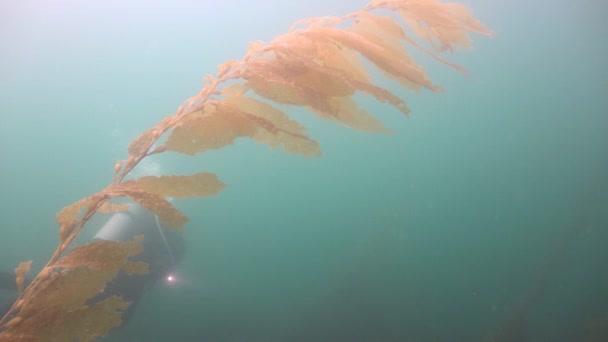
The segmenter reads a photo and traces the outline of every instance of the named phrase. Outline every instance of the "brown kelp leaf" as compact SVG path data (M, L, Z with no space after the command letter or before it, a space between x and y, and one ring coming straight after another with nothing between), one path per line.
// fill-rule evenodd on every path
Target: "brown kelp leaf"
M380 69L385 77L397 80L404 87L416 91L420 91L422 87L433 88L431 81L426 75L424 69L416 63L416 62L406 49L404 45L394 36L388 33L383 32L381 27L377 25L379 20L374 21L372 18L378 16L368 15L362 15L352 28L348 30L359 35L375 45L380 47L384 50L387 57L393 60L400 60L400 63L412 66L409 73L405 75L394 75L385 71L384 69ZM421 80L424 80L424 84L417 83ZM393 27L391 31L396 34Z
M23 290L25 279L25 277L29 271L32 263L32 260L20 263L15 270L16 276L16 284L18 292L21 293Z
M233 143L238 137L249 137L259 142L266 143L272 146L283 146L287 152L300 153L306 156L312 156L320 154L317 143L303 134L303 128L298 124L290 119L282 112L266 103L247 97L238 96L229 97L222 102L218 101L212 106L207 106L204 112L186 118L180 125L176 127L168 138L166 144L167 149L182 153L191 154L200 153L212 149L220 148Z
M320 59L325 66L343 71L351 79L361 82L371 83L371 78L367 70L358 54L352 50L348 49L344 49L335 44L322 41L314 41L313 43L316 48L316 58Z
M308 104L304 95L306 90L290 81L276 75L272 75L268 73L258 72L262 70L255 70L259 73L255 73L250 69L247 70L250 71L243 76L247 81L246 86L255 91L256 94L270 100L280 104L286 104L302 106Z
M308 62L333 69L340 70L347 78L356 80L360 82L371 82L371 79L366 69L358 55L352 50L348 49L344 49L337 44L326 41L317 41L305 36L297 34L286 34L278 37L272 41L271 46L273 50L285 55L300 57L299 61L305 58ZM308 66L312 64L305 64Z
M186 198L191 197L213 196L217 194L227 186L218 179L216 175L211 173L198 173L190 176L145 176L135 180L144 191L166 197Z
M258 59L247 64L247 68L242 77L247 81L246 86L254 91L259 95L280 104L303 105L313 105L310 100L316 97L319 99L313 102L321 101L324 96L315 89L306 84L297 82L293 79L303 71L299 70L289 70L285 64L275 59Z
M328 40L336 42L344 46L357 51L383 71L400 80L419 85L434 91L437 90L426 76L424 72L419 66L414 63L410 56L399 53L399 51L392 47L379 41L371 41L369 38L351 30L344 30L328 27L314 27L300 33L313 39L320 40Z
M110 329L120 326L122 323L122 316L124 312L130 304L121 297L117 296L111 296L90 306L84 306L69 312L64 316L61 329L55 329L51 330L51 335L46 335L45 337L53 336L53 341L73 341L75 337L80 341L93 341L97 338L106 335Z
M53 275L49 277L49 281L43 284L38 284L43 287L39 291L31 292L37 294L32 298L27 298L19 314L22 317L27 320L35 319L38 313L46 311L45 309L53 308L57 310L56 315L60 316L85 304L88 299L92 298L102 291L105 285L115 277L117 271L102 269L92 269L85 266L66 269L52 268Z
M147 151L148 148L152 145L159 135L159 131L156 126L147 130L131 142L128 148L129 154L137 156Z
M275 68L270 66L274 63L281 64L276 60L265 61L266 66L262 72L258 74L254 74L252 70L246 73L247 85L259 95L277 103L311 107L317 113L323 113L322 117L335 116L334 107L331 103L331 98L337 95L327 91L331 88L315 87L310 86L305 82L296 81L296 79L306 77L302 74L289 76L289 73L280 73L271 70ZM349 87L348 95L354 93L354 87ZM256 72L260 72L259 68ZM347 84L345 81L341 83Z
M69 206L65 207L57 213L56 220L60 227L59 233L60 241L63 243L76 227L83 209L87 209L87 211L94 212L96 206L98 206L104 198L104 194L99 193L84 198L76 202Z
M149 272L149 266L147 263L143 262L129 261L123 266L122 270L129 275L137 274L141 275L146 274Z
M106 271L91 271L84 268L64 272L45 288L38 292L35 298L23 307L17 316L22 321L3 332L0 336L9 338L5 341L54 341L58 342L89 341L95 337L106 335L111 329L120 325L122 315L129 304L120 297L109 298L90 306L85 305L86 301L96 295L111 278ZM94 287L85 286L92 283L96 283Z
M128 192L125 194L147 209L154 212L162 222L166 224L168 228L183 228L184 224L188 221L188 218L168 201L162 197L157 195L144 192Z
M57 213L56 218L57 223L61 226L63 225L72 223L77 220L82 212L85 208L89 209L93 209L93 206L97 204L104 199L104 194L98 193L86 197L62 209Z
M246 93L248 89L245 85L241 84L232 84L232 85L225 87L221 90L221 94L226 97L242 96Z
M380 121L363 109L358 106L355 101L348 97L336 97L331 100L334 107L335 116L327 117L336 120L352 128L364 131L391 133L391 131L385 127ZM321 116L324 114L320 113L318 114Z
M219 112L213 107L207 106L204 111L191 114L183 119L180 125L174 128L168 138L165 144L167 149L177 152L192 155L214 149L218 149L233 143L236 138L241 137L250 136L255 133L256 127L246 120L236 116Z
M127 195L147 209L154 212L163 223L167 225L168 228L183 228L189 218L176 208L168 201L160 196L145 192L141 192L128 192Z
M387 102L404 114L409 117L410 111L405 102L405 101L396 95L384 88L375 86L374 85L362 82L358 82L352 81L354 86L359 90L371 96L373 96L379 101L385 103Z
M445 3L435 0L411 0L406 2L392 0L394 1L387 1L403 18L414 33L431 44L437 51L452 51L458 47L470 47L472 43L469 33L477 33L493 37L493 33L478 20L473 17L467 7L461 4L451 3Z
M141 265L134 266L130 264L128 259L142 251L141 236L127 242L113 241L96 241L74 249L52 266L45 268L23 297L23 303L16 317L20 318L19 324L13 324L1 335L14 337L19 336L27 337L25 341L72 341L78 338L85 339L104 335L112 328L120 325L120 316L128 304L118 297L102 301L91 306L86 305L87 301L98 295L109 281L113 279L119 270L123 269L141 271Z
M166 117L153 127L147 130L131 142L128 148L129 154L133 156L138 156L143 154L147 152L148 150L167 129L169 129L173 119L172 115Z
M72 268L80 266L86 266L91 269L98 270L108 270L112 271L120 269L123 265L127 263L128 258L140 254L143 249L141 243L144 236L136 236L133 240L125 242L119 241L97 240L83 246L77 247L56 263L54 267L59 267Z
M377 16L364 11L360 12L357 12L357 21L354 27L355 30L365 30L373 33L377 36L383 37L392 46L398 47L403 42L411 45L438 61L452 68L465 74L467 74L466 69L459 65L449 62L438 55L420 45L412 38L407 35L401 25L398 24L392 17L386 16Z
M341 96L349 96L354 94L355 89L341 78L336 78L319 68L311 68L310 64L302 63L300 59L289 59L282 56L274 61L275 71L289 77L298 84L306 85L307 88L311 88L322 94L326 97Z
M386 89L374 85L370 82L364 81L351 77L352 75L340 69L321 65L314 62L310 56L304 55L297 49L290 47L286 48L281 44L275 48L282 53L298 59L301 63L306 64L309 68L314 69L332 76L335 79L341 79L352 87L369 95L373 96L378 100L382 102L387 102L409 117L409 109L404 100L395 95ZM323 118L331 117L339 122L341 120L335 111L335 107L329 106L332 108L330 113L322 111L316 111ZM359 127L361 129L372 131L377 130L373 127L364 128ZM341 51L353 51L348 49L342 49Z
M246 114L248 119L258 123L264 129L259 129L253 134L252 139L269 145L273 147L279 146L283 146L286 152L291 153L297 153L308 157L319 156L321 153L317 142L311 139L304 134L305 128L296 121L289 118L285 113L265 102L250 97L240 96L226 98L225 102L236 107L237 109Z
M384 37L385 40L393 45L399 45L402 40L406 40L408 38L401 25L396 22L392 17L375 15L365 11L356 12L356 17L354 27L359 27L364 30L369 31L377 35Z
M57 223L61 226L64 225L69 224L77 220L78 217L82 210L88 206L91 200L91 196L82 199L62 209L57 213L56 218Z
M349 77L347 73L339 69L326 66L314 61L314 56L306 56L312 51L309 46L299 50L296 43L301 42L306 43L311 40L300 35L298 39L291 39L284 38L276 42L272 47L281 58L264 60L262 68L252 68L253 72L267 72L266 76L279 75L285 84L295 83L314 86L315 93L307 91L304 86L297 90L300 97L313 111L323 118L335 120L353 128L368 131L389 132L379 121L357 106L349 96L353 94L355 89L359 88L380 98L384 101L388 100L397 105L400 110L407 109L402 101L387 91L383 92L378 88ZM252 104L248 102L240 107L243 111L248 111ZM259 82L263 83L273 77L265 77ZM259 88L252 84L253 89L259 93Z
M242 76L247 82L247 86L253 90L259 95L277 103L304 106L308 106L329 115L333 115L330 99L335 96L353 95L355 89L341 78L335 78L319 69L311 68L305 63L298 59L291 59L281 55L280 58L269 58L248 63L246 72ZM289 49L274 47L278 51L284 51Z
M182 228L184 224L188 221L188 218L163 197L156 194L147 192L143 189L141 187L137 181L132 180L117 184L113 184L104 190L105 193L114 197L123 196L129 197L147 209L155 213L162 222L166 224L170 228Z

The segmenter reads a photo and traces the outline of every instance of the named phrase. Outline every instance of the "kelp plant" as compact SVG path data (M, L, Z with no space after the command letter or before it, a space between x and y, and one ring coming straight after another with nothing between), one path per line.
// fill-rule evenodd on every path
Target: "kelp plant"
M410 114L405 101L389 90L374 84L367 68L373 67L385 76L414 91L425 89L435 92L443 90L433 83L407 50L415 49L445 65L466 74L463 68L439 56L461 47L471 47L471 33L493 36L492 32L472 16L466 6L435 0L374 0L360 11L340 17L319 17L297 21L287 32L268 43L251 43L243 60L231 60L220 66L216 77L207 76L201 91L184 102L176 111L136 138L128 147L129 157L116 163L114 178L107 187L61 210L57 215L60 242L51 258L24 290L24 275L30 267L27 262L16 269L16 280L20 290L18 299L0 322L0 341L87 341L103 335L121 324L121 315L130 304L117 295L93 303L89 302L122 270L131 273L146 273L148 265L128 260L142 250L141 236L129 242L97 241L67 250L89 220L96 212L118 211L126 209L115 200L126 197L155 213L168 227L180 229L188 219L166 199L215 195L225 186L214 174L203 173L187 176L146 176L136 179L125 179L145 157L170 151L191 155L231 145L237 138L248 137L258 142L310 157L321 155L318 143L304 133L305 129L280 109L287 105L303 106L323 119L335 121L357 130L377 132L389 132L378 120L355 102L353 96L359 92L391 105L404 114Z

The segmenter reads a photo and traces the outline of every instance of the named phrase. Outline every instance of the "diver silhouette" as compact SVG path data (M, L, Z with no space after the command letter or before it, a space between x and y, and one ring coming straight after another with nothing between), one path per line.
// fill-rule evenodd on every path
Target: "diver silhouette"
M128 322L135 308L145 291L160 282L170 285L178 280L174 274L175 268L185 254L186 244L181 233L176 231L170 230L160 222L155 214L137 204L129 203L128 210L113 214L108 220L96 233L93 239L120 241L128 241L139 235L143 235L143 251L130 260L148 263L149 273L141 275L129 275L121 270L116 277L106 285L103 291L97 296L90 299L88 303L93 303L113 295L118 295L131 304L123 315L123 324ZM14 272L0 271L0 291L9 291L16 299L17 291ZM6 303L0 303L0 317L4 316L12 306L14 299ZM27 285L30 280L25 280Z

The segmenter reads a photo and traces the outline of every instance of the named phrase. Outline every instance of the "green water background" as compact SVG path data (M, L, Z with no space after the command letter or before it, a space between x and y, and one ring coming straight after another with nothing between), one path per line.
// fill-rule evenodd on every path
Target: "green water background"
M599 1L471 1L467 2L481 20L496 32L496 39L475 37L475 48L448 57L469 69L471 79L424 57L419 60L436 83L448 89L444 94L397 92L407 100L413 114L408 120L391 108L363 98L362 102L396 133L388 136L356 132L296 110L289 110L322 145L323 158L310 160L243 140L227 148L193 158L171 156L142 164L141 173L186 174L201 171L215 172L229 187L217 197L182 201L177 204L191 219L187 227L188 255L180 267L180 288L158 287L148 292L127 327L108 341L480 341L507 320L517 302L533 287L541 269L561 242L566 241L562 261L550 264L548 284L528 315L526 334L530 341L577 341L608 317L608 279L606 275L608 131L607 105L608 73L605 63L607 26L601 17L607 7ZM360 9L366 1L177 1L83 2L63 0L7 2L0 4L0 267L10 271L21 260L33 259L35 270L43 265L58 242L54 214L64 206L104 187L111 179L115 161L125 158L127 143L199 90L203 75L216 72L218 63L242 57L249 41L268 40L284 32L294 20L310 16L339 15Z

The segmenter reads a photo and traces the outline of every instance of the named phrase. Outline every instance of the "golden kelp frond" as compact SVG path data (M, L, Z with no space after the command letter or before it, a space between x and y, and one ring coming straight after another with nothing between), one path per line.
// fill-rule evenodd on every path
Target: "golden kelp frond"
M128 275L141 275L149 273L149 266L146 262L136 261L129 261L122 267L122 271L123 271Z
M211 196L215 195L225 188L225 184L219 180L215 174L209 173L198 173L190 176L145 176L135 180L144 191L164 197L170 197L181 198L196 197Z
M77 220L83 209L89 206L92 201L92 197L88 196L62 209L57 213L56 217L56 221L60 226L71 223Z
M381 132L387 134L392 133L392 131L386 128L380 121L363 109L358 106L354 100L349 97L336 97L331 99L331 103L335 110L335 116L342 122L346 123L349 127L361 130L376 132Z
M155 126L147 130L141 134L135 139L131 142L128 148L129 154L133 156L136 156L144 154L162 134L162 133L168 129L170 125L172 120L172 116L168 116Z
M355 88L343 79L334 77L320 68L311 68L309 64L304 63L299 59L290 58L288 53L272 59L264 58L248 63L242 77L247 81L246 85L259 95L278 103L310 107L317 111L325 113L328 117L334 116L330 102L332 97L339 96L349 96L354 94ZM290 48L279 50L277 47L276 51L284 51Z
M63 242L72 234L78 223L80 214L84 211L82 210L86 208L88 213L93 213L99 209L103 202L104 194L98 193L84 198L76 202L69 206L65 207L57 213L56 220L60 227L59 233L60 241Z
M155 127L152 127L141 134L135 139L131 142L128 148L129 154L134 155L138 155L146 151L148 147L152 145L152 144L158 137L159 130Z
M419 92L424 87L431 89L434 87L422 67L418 65L402 43L393 36L380 29L385 27L375 26L370 24L378 22L380 20L371 20L374 16L370 14L356 21L350 31L359 35L378 46L382 47L386 52L387 57L396 60L400 60L400 63L410 65L414 76L404 77L386 72L384 69L379 69L386 77L398 81L404 87ZM422 84L415 80L424 80Z
M221 91L221 95L227 98L232 97L244 96L245 94L249 89L248 87L243 84L232 84L232 85L224 87Z
M386 89L369 84L365 83L355 83L357 89L367 94L376 98L379 102L387 103L387 102L404 114L409 117L410 111L406 104L404 100L399 97Z
M225 115L217 110L215 106L207 106L202 110L191 114L186 117L173 129L164 146L169 150L190 155L224 147L233 143L236 138L250 136L255 133L255 128L248 122L232 115Z
M326 86L322 86L321 75L317 74L318 77L313 84L302 83L297 81L298 78L307 78L309 70L291 61L287 61L280 59L261 59L248 63L245 71L242 76L246 81L246 85L253 90L259 95L277 103L311 107L324 112L332 110L328 102L330 96L344 94L351 94L355 90L351 88L342 89L335 87L330 84ZM309 77L311 80L315 77Z
M356 89L350 81L349 72L354 73L353 80L366 78L354 68L341 69L324 66L321 60L316 61L309 55L312 46L306 42L310 40L305 37L298 37L301 39L290 39L284 38L276 41L269 46L276 54L275 59L265 58L247 64L247 68L242 77L247 81L246 85L259 95L278 103L305 106L309 107L318 113L322 113L322 117L331 117L339 121L332 98L354 95Z
M360 80L357 76L350 73L342 68L336 68L326 65L324 60L315 61L294 46L284 41L279 41L273 44L274 50L278 53L296 59L310 69L320 73L324 73L335 79L340 79L352 87L362 92L374 97L381 102L388 102L404 114L409 115L409 110L406 105L404 100L384 88L373 85L370 80ZM322 111L318 111L323 118L332 117L340 122L340 117L336 115L335 108L330 104L330 109L331 115L327 115L327 113ZM382 129L378 130L373 127L364 127L351 125L347 122L342 122L347 125L355 128L367 131L386 131ZM300 36L298 41L304 41L310 39ZM343 47L340 51L353 51ZM330 103L335 103L337 101L329 99ZM328 45L336 46L334 44L323 44Z
M113 197L127 196L145 208L155 213L162 222L166 224L170 228L183 228L183 226L189 219L162 196L145 191L136 180L130 180L117 184L113 184L103 191Z
M23 290L23 286L25 281L25 277L28 272L29 272L32 262L32 260L24 262L22 262L19 264L15 270L16 276L16 284L18 292L20 294Z
M438 61L448 66L465 74L468 72L461 66L448 61L417 43L414 39L408 36L401 26L392 17L374 15L363 11L356 14L356 23L355 25L369 31L382 36L386 39L390 39L389 45L398 46L402 43L406 43L413 46Z
M348 99L359 88L379 97L383 95L382 100L388 100L402 109L403 101L394 96L387 91L375 91L374 86L349 77L344 71L322 65L323 61L313 62L306 54L310 46L300 49L296 43L310 41L307 37L300 36L295 42L285 38L270 45L276 55L275 59L264 58L247 64L247 68L242 77L247 81L246 86L252 89L259 95L279 103L307 106L321 117L338 121L350 127L367 131L388 132L379 121L359 109L352 113L348 113L349 109L355 108ZM272 119L265 124L260 114L267 113L276 113L278 110L263 102L243 97L227 98L226 102L236 104L244 102L239 108L240 113L232 113L231 108L222 107L218 109L223 119L227 116L233 117L243 113L249 120L253 119L266 129L265 134L266 138L274 136L273 146L279 145L277 133L284 132L290 134L296 138L303 138L302 129L297 128L299 132L289 132L274 124ZM296 140L299 149L307 145L315 147L314 154L318 154L316 145L307 144L303 146L300 141ZM251 113L250 106L257 106L265 106L255 113ZM188 136L188 140L197 142L197 138ZM279 112L281 117L287 117L283 113ZM345 107L340 106L345 103L350 103ZM245 132L251 133L251 129Z
M272 63L275 69L274 72L278 73L298 84L306 85L307 88L312 88L316 90L326 98L337 96L352 96L356 90L341 78L336 78L318 68L312 68L300 60L292 59L287 56L282 56Z
M434 86L425 74L423 69L415 63L407 62L412 60L407 54L403 54L394 48L380 41L371 41L369 38L358 33L353 30L344 30L331 27L316 27L299 33L316 40L330 40L345 46L358 52L373 63L377 67L385 73L402 82L406 85L418 85L433 91L440 90Z
M390 44L395 46L400 45L402 41L407 40L408 38L402 26L395 21L392 17L375 15L365 11L361 11L351 15L355 22L353 27L357 28L358 27L363 30L371 32L384 38Z
M359 55L351 49L344 49L340 46L334 43L330 43L321 41L313 41L304 37L298 37L307 40L310 44L314 45L314 51L307 56L317 56L311 59L320 62L326 67L340 70L345 74L347 78L360 82L371 83L371 78Z
M80 219L80 214L82 214L84 209L86 209L85 213L97 211L102 209L109 210L114 206L116 210L120 209L122 205L116 204L113 205L105 202L108 198L107 195L102 192L98 192L98 193L88 196L60 210L56 216L56 221L60 226L71 223Z
M80 266L86 266L91 269L116 271L121 269L125 264L129 263L128 259L139 254L144 250L141 244L143 236L137 236L132 241L124 242L119 241L99 240L90 243L76 248L62 258L54 265L55 267L74 268Z
M206 106L203 112L196 113L185 118L170 134L165 145L168 150L189 154L201 153L213 149L217 149L232 144L238 137L249 137L259 142L266 143L272 146L283 146L287 152L299 153L309 156L320 154L318 144L303 134L304 128L277 109L261 101L246 97L236 96L227 98L223 101L215 101L212 105Z
M371 79L367 70L363 64L361 59L353 50L345 49L341 46L333 42L323 41L317 41L301 35L292 33L279 36L272 41L269 45L269 50L288 56L298 56L299 62L303 62L308 66L314 64L331 69L340 70L343 76L342 79L353 79L360 82L366 82L370 83Z
M389 8L395 10L400 14L416 35L430 43L437 51L452 51L458 47L470 47L472 42L468 33L477 33L493 37L493 33L478 20L471 15L470 11L466 6L455 3L443 3L437 0L390 0L388 1L374 1L367 7L380 7Z
M305 128L296 121L289 118L285 113L265 102L250 97L242 96L234 96L225 99L226 104L232 105L242 112L246 114L252 122L257 122L262 129L258 129L251 138L258 142L267 144L272 147L283 146L286 152L301 154L308 157L319 156L321 153L318 143L304 134Z
M128 304L121 297L111 297L91 306L87 304L88 300L99 294L108 282L112 280L121 269L134 270L145 273L145 267L131 265L129 258L141 252L141 236L129 242L105 241L97 241L74 249L53 266L46 267L37 278L37 282L24 293L16 315L7 329L1 336L9 341L63 341L70 342L76 340L87 341L106 334L110 329L119 325L122 312L127 308Z
M61 322L61 328L53 327L51 334L46 334L43 336L53 336L55 341L72 341L76 338L79 341L93 341L97 338L105 335L113 328L120 326L122 322L122 315L130 304L122 298L118 296L111 296L103 300L90 306L80 307L67 313L63 318Z

